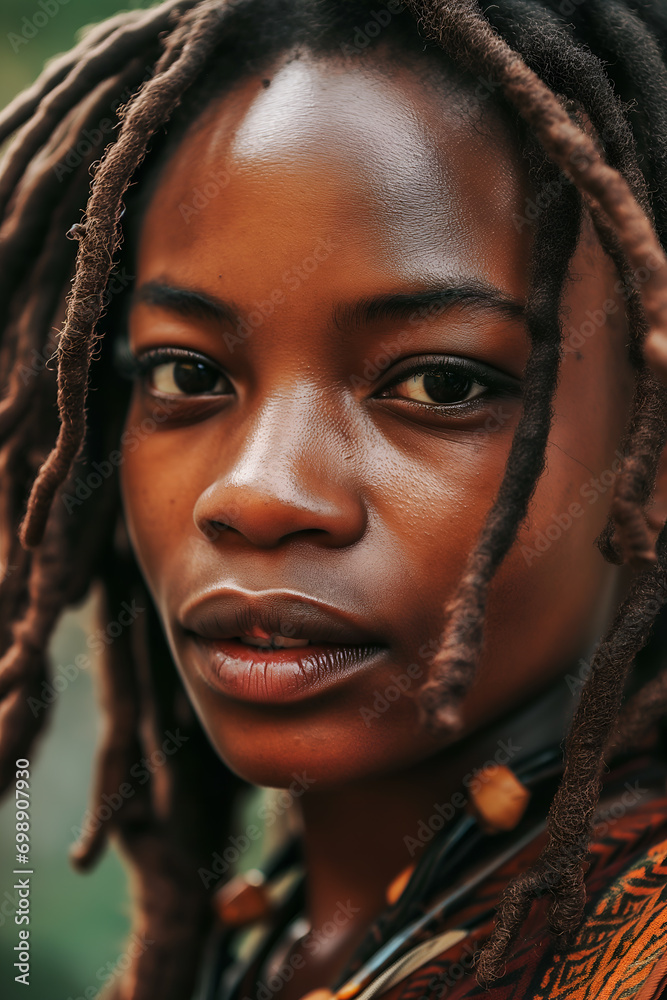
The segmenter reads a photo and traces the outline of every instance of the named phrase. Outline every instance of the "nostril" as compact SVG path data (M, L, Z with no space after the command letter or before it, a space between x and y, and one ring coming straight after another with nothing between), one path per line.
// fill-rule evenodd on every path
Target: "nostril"
M255 482L240 482L221 477L207 487L197 500L193 509L193 520L198 530L208 542L223 544L230 530L234 536L242 536L254 546L273 548L289 537L298 535L300 540L311 539L317 544L341 546L355 541L363 532L365 525L365 508L355 491L324 479L321 486L322 496L319 491L298 492L306 487L293 488L292 480L270 484L265 479Z
M222 532L229 530L233 530L230 525L224 522L216 520L211 520L206 522L204 526L200 528L205 538L210 541L215 541L220 536Z

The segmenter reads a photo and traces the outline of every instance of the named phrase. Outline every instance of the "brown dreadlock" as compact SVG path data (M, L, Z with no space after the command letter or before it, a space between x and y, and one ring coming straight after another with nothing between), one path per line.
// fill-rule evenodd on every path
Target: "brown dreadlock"
M0 724L0 784L6 787L16 758L25 755L42 722L28 707L47 675L45 648L62 610L100 582L110 619L130 586L149 611L143 621L110 646L102 677L106 732L99 756L93 803L117 788L160 731L176 720L192 735L191 748L172 761L160 777L97 829L85 829L73 856L81 868L93 863L112 827L136 867L137 924L157 944L136 959L115 996L177 1000L190 994L208 921L208 898L192 874L217 845L228 814L233 779L213 756L188 708L124 533L113 476L72 516L54 499L84 461L109 453L118 439L126 400L106 365L110 351L102 336L109 278L118 259L124 198L153 141L159 146L165 126L186 108L189 90L199 110L209 94L207 76L229 80L295 43L331 51L363 17L364 0L344 4L326 0L170 0L153 9L116 16L97 27L0 115L0 143L16 132L0 171L0 273L2 340L0 344L0 446L5 575L0 582ZM632 746L666 710L667 673L657 676L619 715L626 677L667 597L667 539L664 531L654 546L644 513L666 436L667 324L667 15L658 3L590 0L565 18L556 0L504 0L494 5L467 0L408 0L415 23L389 35L398 46L429 40L463 71L492 77L542 154L534 179L542 184L564 175L570 182L543 212L536 228L527 316L532 348L525 372L524 405L499 493L451 603L441 648L420 698L429 725L449 725L472 679L481 650L488 588L516 537L545 464L560 357L559 300L579 234L582 201L629 291L628 310L636 389L607 528L598 541L605 559L629 563L637 572L635 583L595 654L567 745L565 776L551 808L548 845L536 865L506 889L494 933L478 964L483 981L495 978L535 895L552 892L551 929L564 940L578 927L584 900L583 862L591 832L605 753ZM61 177L68 153L110 107L117 122L116 140L104 150L92 147ZM56 343L50 332L63 313L65 290L73 272L64 325ZM98 402L117 394L117 407L110 412ZM57 383L47 361L58 352ZM649 275L639 288L633 277L642 269ZM633 119L627 110L634 100L641 110ZM98 160L89 199L90 170ZM90 378L98 391L88 401Z

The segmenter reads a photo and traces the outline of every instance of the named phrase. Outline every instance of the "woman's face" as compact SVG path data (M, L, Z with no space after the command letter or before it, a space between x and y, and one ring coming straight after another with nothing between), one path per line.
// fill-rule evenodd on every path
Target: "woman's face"
M207 110L165 167L143 223L130 328L131 350L143 359L124 434L123 494L130 535L189 695L215 747L231 768L258 784L283 785L304 769L323 786L402 768L430 755L457 737L449 731L434 738L419 727L415 695L425 678L443 626L443 612L499 488L520 411L521 375L529 350L522 308L526 302L535 199L511 134L482 85L463 102L459 91L435 91L417 72L303 57L279 65L270 80L250 79ZM605 564L593 542L605 523L618 450L632 393L623 305L613 268L586 226L565 294L566 343L546 466L525 526L492 586L484 657L473 688L461 708L462 733L471 733L571 669L603 629L618 585L617 569Z

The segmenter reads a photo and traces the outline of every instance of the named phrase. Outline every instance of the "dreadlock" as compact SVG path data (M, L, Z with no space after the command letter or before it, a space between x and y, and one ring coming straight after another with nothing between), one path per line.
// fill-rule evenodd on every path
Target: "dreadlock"
M121 248L124 201L150 149L178 138L180 129L232 80L296 45L331 53L370 9L364 0L168 0L149 10L118 15L93 29L0 115L0 143L14 135L0 170L0 322L3 332L0 348L0 453L4 575L0 581L0 788L8 786L15 758L26 755L44 720L29 709L48 674L45 647L62 611L98 585L105 615L112 621L129 586L147 613L109 648L101 675L105 730L98 757L91 812L126 779L131 767L172 722L189 733L189 746L107 821L85 825L72 857L81 869L92 864L112 831L135 866L136 924L156 944L135 959L114 996L178 1000L191 992L210 918L209 899L193 874L217 846L228 819L235 781L212 753L185 699L122 524L116 479L110 476L76 511L54 501L84 463L115 448L128 398L110 373L110 346L101 336L120 303L109 303L107 287ZM667 672L659 674L622 709L626 678L667 596L667 535L654 544L644 514L667 433L664 380L667 363L667 13L649 0L590 0L565 15L560 0L407 0L413 19L384 34L397 50L438 51L463 74L491 76L520 124L535 165L531 178L538 186L565 179L536 224L527 312L531 349L524 376L524 404L501 485L453 599L447 604L441 647L419 698L425 722L434 728L453 725L482 651L488 590L524 519L545 463L561 354L560 302L585 207L626 288L635 392L607 527L598 540L604 558L634 567L636 580L597 650L568 739L564 778L550 810L548 844L533 868L508 886L477 972L484 983L496 977L535 896L551 891L550 924L565 943L579 925L585 897L583 870L606 754L634 746L667 709ZM110 108L117 136L104 150L91 145L70 168L66 157Z

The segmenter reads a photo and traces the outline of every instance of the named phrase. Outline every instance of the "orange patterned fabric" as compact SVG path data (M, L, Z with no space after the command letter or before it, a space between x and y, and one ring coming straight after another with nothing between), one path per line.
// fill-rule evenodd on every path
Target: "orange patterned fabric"
M654 1000L667 995L667 797L646 802L617 818L611 817L597 829L586 880L588 896L585 918L574 945L566 953L557 955L547 933L545 916L549 897L536 901L508 960L506 974L489 991L479 987L472 972L474 950L489 932L489 923L476 925L467 939L418 970L386 994L386 1000L547 1000ZM518 869L526 868L536 853L533 845L529 856L524 855L498 874L491 891L484 891L484 901L475 900L481 912ZM459 914L451 927L471 916L471 910Z

